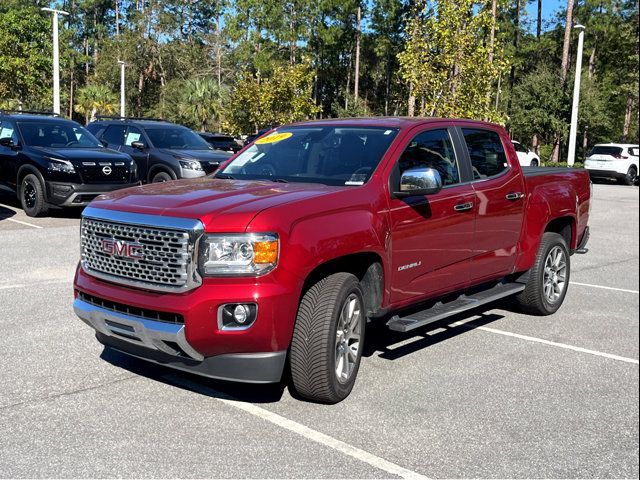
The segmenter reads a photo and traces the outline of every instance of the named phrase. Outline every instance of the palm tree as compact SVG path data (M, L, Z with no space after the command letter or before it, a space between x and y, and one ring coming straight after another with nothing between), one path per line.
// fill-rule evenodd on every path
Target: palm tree
M198 125L201 131L205 131L210 121L219 121L222 110L222 105L224 97L224 92L223 88L219 87L216 81L211 78L206 77L186 80L180 106L181 115L191 119L193 123Z
M89 123L90 121L94 121L98 114L113 114L117 111L118 107L116 96L109 88L104 85L89 84L79 90L74 109L77 113L85 115L85 123Z

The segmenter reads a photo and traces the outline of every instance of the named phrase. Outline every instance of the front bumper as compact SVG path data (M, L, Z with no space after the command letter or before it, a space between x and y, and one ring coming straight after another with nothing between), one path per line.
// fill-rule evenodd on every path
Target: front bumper
M104 345L141 359L176 369L211 378L252 383L272 383L280 381L286 358L286 351L257 353L227 354L206 358L191 347L186 338L184 325L150 320L105 309L77 298L74 302L74 310L80 319L96 330L96 338Z
M131 187L138 186L142 183L137 182L126 184L121 183L111 184L83 184L59 182L53 182L51 181L46 183L47 198L47 202L61 207L76 206L87 206L96 196L116 190Z
M300 291L299 279L282 269L278 269L256 282L255 278L205 279L200 287L184 293L155 292L123 286L95 278L78 268L75 281L76 298L74 304L75 313L96 331L98 340L104 344L131 355L174 368L213 378L258 383L279 382L293 330ZM257 319L250 327L242 330L220 328L218 321L218 310L223 304L236 303L254 303L259 306ZM170 314L172 321L153 321L157 312Z

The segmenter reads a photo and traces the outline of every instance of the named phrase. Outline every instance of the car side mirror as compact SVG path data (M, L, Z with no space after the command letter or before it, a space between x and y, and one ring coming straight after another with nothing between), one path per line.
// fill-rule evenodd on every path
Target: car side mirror
M100 143L104 148L108 148L109 144L106 140L102 139L99 140Z
M1 139L0 140L0 146L5 146L3 147L11 148L15 147L15 145L11 137L6 137Z
M131 143L131 147L136 149L139 150L144 150L146 147L147 146L143 143L145 142L137 141L135 141Z
M413 168L402 173L400 181L399 191L394 192L395 198L402 198L412 196L417 196L432 195L441 191L443 187L442 179L440 174L437 170L429 168Z

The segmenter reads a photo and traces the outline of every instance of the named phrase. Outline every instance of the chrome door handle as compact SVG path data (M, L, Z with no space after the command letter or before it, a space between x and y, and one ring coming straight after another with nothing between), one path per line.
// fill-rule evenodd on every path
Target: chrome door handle
M506 195L506 199L512 201L518 200L524 197L524 194L521 192L513 192Z
M462 212L467 211L473 209L474 203L472 202L468 202L466 203L458 204L454 206L454 210L458 212Z

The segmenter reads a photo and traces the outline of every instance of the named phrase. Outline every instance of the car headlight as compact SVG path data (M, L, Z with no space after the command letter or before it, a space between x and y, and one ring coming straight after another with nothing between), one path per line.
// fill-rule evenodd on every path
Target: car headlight
M59 159L51 157L44 157L49 161L48 168L50 171L68 173L75 173L75 169L71 162L67 161L68 160Z
M279 252L279 241L277 235L271 234L208 234L203 237L200 249L199 263L200 271L203 276L222 276L226 275L237 276L256 276L264 274L274 269L277 264Z
M179 162L182 168L191 170L195 170L199 171L203 170L200 162L196 160L179 160Z

